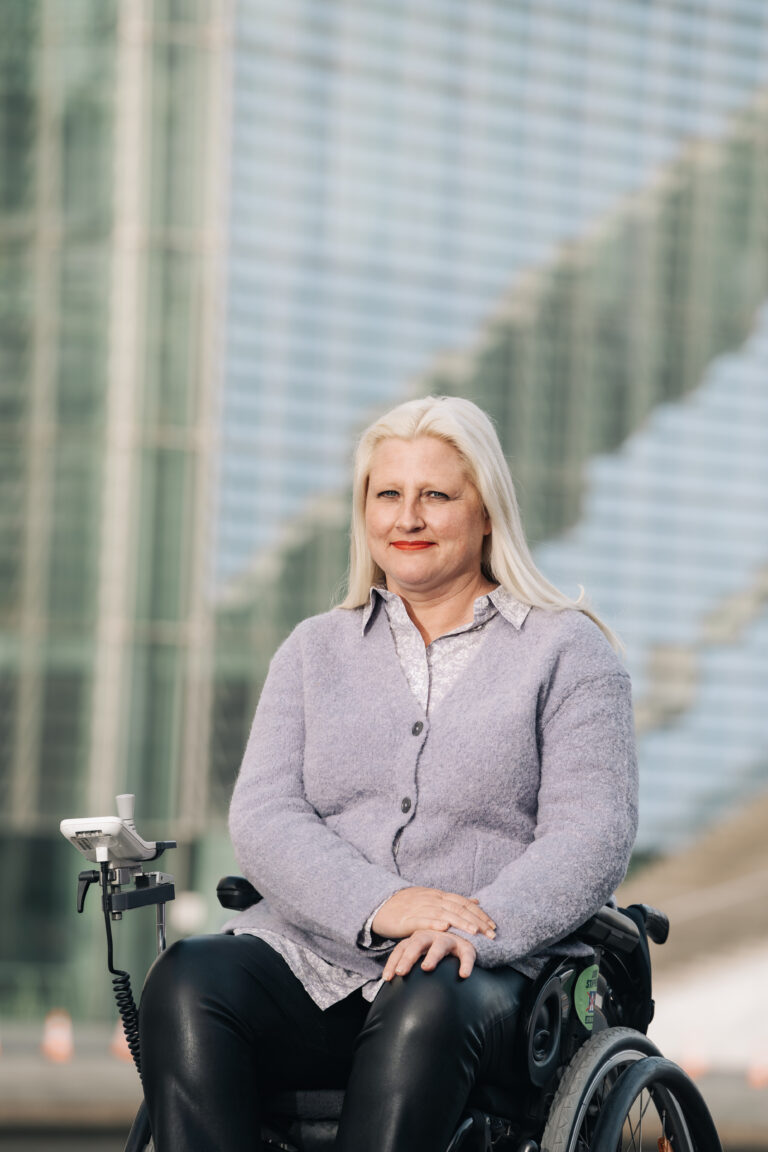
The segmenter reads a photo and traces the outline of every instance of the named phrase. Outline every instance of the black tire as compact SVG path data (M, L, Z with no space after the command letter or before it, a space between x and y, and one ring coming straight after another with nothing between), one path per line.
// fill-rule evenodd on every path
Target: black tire
M602 1109L593 1136L592 1152L612 1152L617 1149L638 1152L644 1148L671 1148L678 1152L686 1148L698 1152L722 1152L719 1137L704 1099L696 1086L679 1066L661 1057L650 1057L626 1068L617 1081Z
M622 1072L629 1066L652 1056L661 1056L658 1048L642 1033L631 1028L613 1027L595 1034L582 1045L566 1068L552 1103L542 1137L541 1152L587 1152L591 1147L592 1136L603 1105Z

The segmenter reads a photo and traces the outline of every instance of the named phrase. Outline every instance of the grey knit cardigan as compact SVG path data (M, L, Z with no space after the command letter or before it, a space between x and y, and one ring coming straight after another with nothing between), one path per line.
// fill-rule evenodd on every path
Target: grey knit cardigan
M361 946L358 936L372 911L403 886L426 885L475 896L497 925L496 939L472 937L481 967L511 964L532 972L531 958L565 937L608 899L625 873L636 829L637 779L629 679L600 630L582 612L531 609L518 627L498 614L468 668L428 718L414 698L399 663L385 614L379 605L362 631L362 610L335 610L302 622L274 655L258 706L230 808L230 831L239 867L265 898L224 927L268 929L312 950L327 961L372 979L380 975L384 957Z

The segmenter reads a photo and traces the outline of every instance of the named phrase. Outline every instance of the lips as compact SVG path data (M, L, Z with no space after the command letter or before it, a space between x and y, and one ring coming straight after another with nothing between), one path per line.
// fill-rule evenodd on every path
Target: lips
M425 541L395 541L392 546L400 550L407 551L414 551L427 549L433 546L433 542Z

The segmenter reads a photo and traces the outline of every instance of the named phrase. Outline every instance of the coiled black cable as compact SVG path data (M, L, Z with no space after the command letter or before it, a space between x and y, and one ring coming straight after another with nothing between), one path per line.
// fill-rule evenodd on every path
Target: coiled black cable
M120 1017L122 1021L127 1044L140 1078L141 1078L141 1061L138 1016L138 1010L132 993L130 975L126 971L113 968L113 945L110 910L108 904L109 864L101 862L102 900L107 940L107 963L109 972L113 975L112 986Z

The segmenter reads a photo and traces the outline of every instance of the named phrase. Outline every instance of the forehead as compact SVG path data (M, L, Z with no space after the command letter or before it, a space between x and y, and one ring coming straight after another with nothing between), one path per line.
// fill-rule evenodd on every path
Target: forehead
M432 436L423 436L410 440L389 438L380 442L374 450L371 459L371 474L392 473L423 474L423 478L428 479L438 473L466 477L466 470L464 462L460 454L451 444Z

